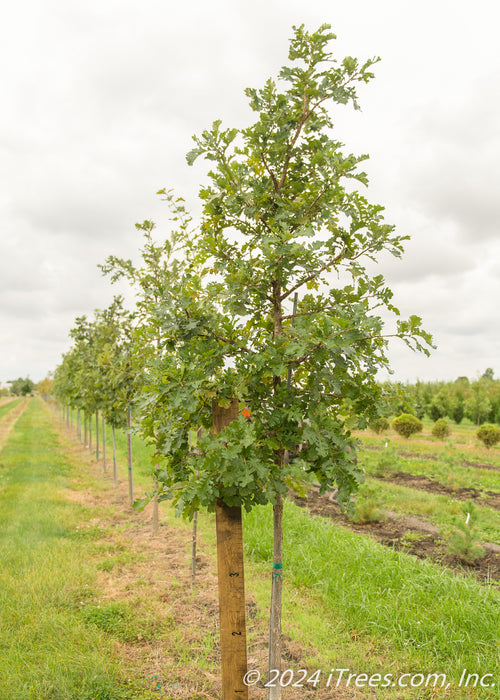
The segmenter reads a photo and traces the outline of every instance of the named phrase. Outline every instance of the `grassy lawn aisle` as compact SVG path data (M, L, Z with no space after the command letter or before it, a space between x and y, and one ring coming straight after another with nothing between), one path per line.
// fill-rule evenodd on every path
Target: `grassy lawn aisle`
M114 700L154 697L144 691L139 695L133 691L112 640L81 611L98 594L95 557L93 553L93 533L79 527L86 514L83 505L68 500L66 490L77 465L69 462L52 428L48 413L39 400L31 400L27 409L19 419L0 455L0 695L3 700Z

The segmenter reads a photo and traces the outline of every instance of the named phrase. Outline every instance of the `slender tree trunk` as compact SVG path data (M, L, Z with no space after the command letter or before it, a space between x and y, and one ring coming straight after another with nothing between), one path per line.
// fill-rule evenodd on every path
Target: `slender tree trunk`
M87 418L85 412L84 415L84 447L87 447Z
M99 461L99 412L100 411L96 410L95 420L96 434L96 461Z
M195 583L196 571L196 562L197 540L197 526L198 512L196 511L193 517L192 542L192 553L191 576L191 588L194 588Z
M92 434L92 416L91 414L88 421L89 439L89 451L91 452L93 451Z
M80 442L82 441L81 422L81 413L79 408L78 407L77 414L77 432L78 438Z
M133 489L132 456L132 438L131 434L132 414L131 408L127 408L127 447L128 469L129 497L130 501L130 505L133 505L134 500Z
M102 434L103 456L103 472L106 473L107 471L107 464L106 441L106 426L105 417L103 413L102 420Z
M115 427L112 423L112 440L113 462L113 482L115 487L119 486L118 485L117 469L116 450Z
M281 650L282 646L281 631L282 603L283 565L283 524L282 520L283 508L281 493L277 493L276 503L273 507L273 563L271 587L271 597L269 631L269 681L276 674L271 675L271 671L275 670L279 672L278 680L281 674ZM279 281L273 281L272 285L273 303L273 340L282 334L282 315L281 286ZM279 680L274 682L274 687L268 687L268 700L281 700L281 688ZM275 452L275 458L280 469L283 463L283 449ZM281 385L282 381L281 376L273 376L273 383L275 392Z
M281 494L277 494L277 501L273 508L273 565L271 591L271 602L269 636L269 678L272 678L271 673L274 669L278 670L281 676L281 632L283 569L283 504ZM278 680L274 682L275 687L268 688L268 700L276 700L281 698L281 687Z

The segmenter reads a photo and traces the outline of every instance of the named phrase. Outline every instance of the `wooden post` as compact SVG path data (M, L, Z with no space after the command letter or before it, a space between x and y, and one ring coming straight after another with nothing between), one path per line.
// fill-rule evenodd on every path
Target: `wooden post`
M132 458L132 451L131 428L131 408L127 408L127 446L128 468L129 495L130 501L130 505L132 506L134 501L133 490Z
M195 583L196 571L196 562L197 540L197 527L198 511L195 511L193 517L192 540L192 552L191 575L191 588L194 588Z
M157 489L157 484L155 481L155 493L153 497L153 502L152 525L152 536L157 536L159 529L159 509L158 496L156 491Z
M117 468L116 453L116 446L115 431L115 427L113 423L112 425L112 437L113 459L113 482L115 487L118 486Z
M95 420L96 432L96 461L99 461L99 412L100 411L96 410Z
M242 680L247 671L246 628L242 523L241 506L231 507L219 500L216 505L217 550L221 648L222 686L223 691L222 700L233 700L237 698L248 700L248 689ZM226 410L213 401L213 429L216 434L238 417L238 401L234 399Z
M103 413L102 420L102 434L103 456L103 472L106 473L107 471L107 466L106 443L106 426L105 417Z

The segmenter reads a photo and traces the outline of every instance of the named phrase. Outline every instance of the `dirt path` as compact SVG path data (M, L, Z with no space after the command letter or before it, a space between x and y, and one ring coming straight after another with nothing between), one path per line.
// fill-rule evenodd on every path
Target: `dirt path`
M446 495L461 501L476 500L478 505L482 505L489 506L496 510L500 510L500 494L489 491L482 491L472 487L456 488L448 487L443 484L424 475L416 475L409 473L399 471L394 473L383 476L373 476L373 478L422 491L430 493ZM485 494L488 498L483 498Z

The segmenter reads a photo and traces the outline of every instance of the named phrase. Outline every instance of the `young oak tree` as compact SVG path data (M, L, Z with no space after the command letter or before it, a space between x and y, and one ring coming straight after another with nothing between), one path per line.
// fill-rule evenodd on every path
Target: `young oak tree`
M163 192L170 206L172 220L179 223L179 229L163 242L155 242L153 235L155 224L147 219L135 228L143 234L143 244L140 250L141 263L138 267L130 260L119 258L112 255L107 258L104 265L99 266L103 274L110 276L112 284L126 278L136 295L136 322L134 330L130 334L130 344L128 360L130 373L137 378L134 401L140 400L141 395L150 383L150 375L154 371L157 362L164 352L161 323L157 311L158 304L166 299L177 276L180 263L175 257L176 250L182 246L182 240L186 237L191 221L185 210L181 199L175 199L171 193ZM141 423L141 432L152 445L158 446L158 435L148 418L152 410L140 411L137 421ZM159 525L158 514L158 465L155 463L153 470L154 490L153 495L153 519L152 526L153 534L157 534ZM139 508L145 501L136 504Z
M381 389L375 380L378 371L389 366L386 354L389 337L399 337L415 350L427 353L432 341L416 315L402 321L382 274L371 275L364 263L386 250L399 258L405 238L383 221L383 207L370 203L358 190L367 184L367 175L358 167L368 156L345 155L333 132L332 106L349 104L358 109L356 86L370 81L375 58L362 63L348 56L339 62L328 49L334 37L327 24L310 34L302 26L294 29L289 52L290 64L281 69L278 81L268 80L263 88L246 90L257 119L246 129L223 129L219 120L195 139L195 148L186 156L190 165L200 156L212 162L208 183L200 191L204 211L200 231L186 244L188 265L177 287L159 311L171 351L157 366L163 382L152 389L151 406L155 405L156 421L163 432L159 447L169 466L161 472L164 494L172 496L182 512L190 515L202 505L214 510L217 501L249 509L258 504L274 504L274 544L271 588L270 669L281 668L281 595L283 576L282 497L288 490L316 480L323 491L337 486L339 503L345 508L363 477L354 457L357 443L351 432L377 418ZM227 406L234 397L250 410L250 422L241 415L217 435L209 432L209 406L213 399ZM390 311L396 316L394 327L385 334L380 311ZM197 433L195 455L189 446L199 425L208 429ZM291 301L296 293L301 296L294 314ZM279 697L279 687L270 690L270 698Z
M417 315L397 322L394 329L385 335L379 310L387 309L399 315L382 275L371 276L362 261L373 260L384 250L400 257L405 237L395 234L394 227L383 222L381 206L371 204L358 190L368 179L358 166L367 156L344 155L341 143L333 137L331 106L351 104L358 109L356 85L370 81L374 59L361 63L349 56L338 62L328 48L334 36L327 24L310 34L302 26L294 29L289 52L290 64L281 69L278 83L269 79L261 90L246 90L257 119L246 129L223 129L219 120L195 139L196 147L187 155L190 165L201 155L212 163L208 184L199 192L203 202L203 224L194 245L198 263L205 263L206 294L215 300L224 319L224 335L215 330L236 375L235 390L248 407L254 423L248 431L253 459L258 463L249 477L257 492L273 503L275 522L271 635L280 640L279 611L282 557L282 497L287 488L311 473L324 490L337 484L340 503L345 506L362 477L355 463L355 443L350 432L376 417L380 390L374 378L379 369L387 366L386 348L389 335L401 337L411 348L426 351L431 342ZM271 652L270 668L280 668L279 642ZM301 295L296 314L291 315L290 300L296 291ZM297 445L304 445L297 459L287 462L286 454L295 450ZM293 379L287 385L288 371Z

